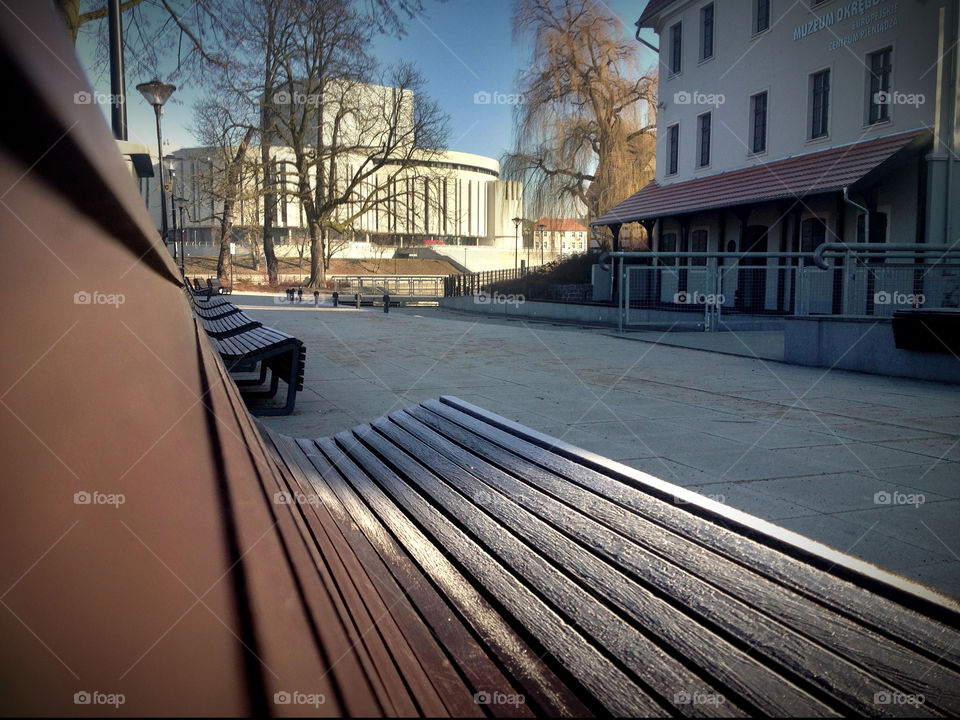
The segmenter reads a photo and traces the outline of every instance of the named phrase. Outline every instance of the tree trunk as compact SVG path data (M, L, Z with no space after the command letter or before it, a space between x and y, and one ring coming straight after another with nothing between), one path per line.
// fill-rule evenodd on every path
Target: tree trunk
M310 233L311 267L311 272L308 287L315 288L324 287L326 280L326 271L324 259L324 251L325 247L324 238L325 232L320 228L316 222L309 222Z
M276 194L267 189L271 187L273 176L271 172L270 163L269 144L263 141L264 133L269 133L271 129L267 126L261 136L261 161L264 171L264 216L262 240L264 257L266 262L268 283L272 286L279 285L277 257L275 251L273 235L274 213ZM265 110L264 115L269 111Z
M224 203L224 210L223 217L221 221L221 231L220 248L217 269L217 276L221 285L228 285L230 282L232 258L230 254L230 244L232 236L232 224L228 220L232 211L232 203Z
M80 0L54 0L54 5L56 10L60 16L71 42L75 47L80 24L79 13Z

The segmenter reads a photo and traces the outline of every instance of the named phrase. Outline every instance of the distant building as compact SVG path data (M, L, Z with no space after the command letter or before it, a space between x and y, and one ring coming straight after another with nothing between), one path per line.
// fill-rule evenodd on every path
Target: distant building
M589 231L579 220L567 218L542 218L535 223L534 246L538 250L542 246L545 251L566 254L578 253L586 251Z

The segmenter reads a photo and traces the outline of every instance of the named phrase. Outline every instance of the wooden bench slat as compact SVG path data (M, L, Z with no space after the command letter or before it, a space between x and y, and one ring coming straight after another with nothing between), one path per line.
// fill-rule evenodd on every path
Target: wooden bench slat
M933 693L957 699L960 677L944 669L929 666L929 661L826 610L722 558L705 554L702 549L601 499L567 483L522 460L511 461L509 454L477 446L483 439L420 408L391 414L391 420L426 442L475 476L511 497L623 570L695 615L695 622L715 626L745 641L753 654L762 654L772 666L789 668L804 682L810 681L823 692L862 712L872 711L875 693L899 689L906 692ZM734 690L757 683L749 698L764 713L772 712L757 670L744 667ZM903 685L904 671L922 666L930 667L922 679ZM693 660L701 667L712 668L702 659L701 640L692 642ZM608 512L599 514L610 528L593 519L590 507L606 503ZM669 621L665 630L657 626L655 634L670 639ZM804 670L815 665L820 673L812 679ZM786 713L808 715L814 710L790 709ZM510 468L510 475L485 461ZM734 657L728 649L721 655L727 662ZM690 641L680 650L690 656ZM452 478L450 469L444 469L443 477ZM459 446L468 444L477 456ZM654 622L668 622L654 614ZM859 669L837 656L859 664Z
M432 504L410 489L408 485L361 444L353 434L341 433L334 437L340 447L401 507L435 538L435 542L454 558L540 643L610 712L619 715L646 715L663 713L664 707L550 607L519 578L511 573L478 544L455 526Z
M435 546L378 485L349 458L332 438L316 440L317 446L342 475L378 520L386 526L394 538L416 562L421 570L438 588L518 685L528 702L544 715L579 716L590 713L573 691L549 668L536 651L527 644L477 589L448 558L448 553Z
M956 670L960 669L960 633L954 628L937 622L904 606L830 574L716 523L706 522L691 513L627 483L572 461L497 427L484 423L481 431L484 438L606 499L636 512L676 534L782 585L825 608L842 614L881 636L894 638L918 654ZM469 429L472 422L479 422L476 418L442 402L428 401L422 406Z

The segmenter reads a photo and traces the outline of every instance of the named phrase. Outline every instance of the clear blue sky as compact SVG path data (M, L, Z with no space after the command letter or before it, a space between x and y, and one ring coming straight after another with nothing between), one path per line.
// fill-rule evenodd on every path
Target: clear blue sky
M376 55L386 63L405 60L414 62L427 79L428 91L450 117L451 131L449 149L499 158L511 145L513 137L512 107L501 97L515 93L518 72L529 60L529 51L512 42L511 21L513 3L509 0L448 0L442 3L426 0L427 16L410 20L404 38L380 37L374 42ZM165 108L163 121L165 138L169 138L171 149L199 144L189 133L195 90L177 91ZM128 122L131 139L156 145L154 113L135 89L137 83L151 79L128 77ZM635 22L645 4L645 0L606 0L608 5L623 21L626 33L632 38ZM92 76L89 49L81 40L78 50L96 90L109 93L109 78ZM638 43L641 68L657 62L654 53ZM490 93L490 104L475 104L475 95L481 92ZM655 43L657 37L645 30L644 37Z

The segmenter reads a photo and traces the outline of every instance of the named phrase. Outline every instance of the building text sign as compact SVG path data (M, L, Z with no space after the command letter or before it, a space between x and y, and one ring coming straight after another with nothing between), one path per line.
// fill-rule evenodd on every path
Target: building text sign
M866 38L895 28L898 22L897 11L898 3L885 0L858 0L845 3L794 28L793 39L797 41L846 21L851 21L848 27L831 29L830 33L833 37L828 47L832 51Z

